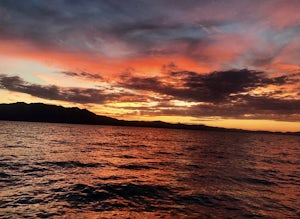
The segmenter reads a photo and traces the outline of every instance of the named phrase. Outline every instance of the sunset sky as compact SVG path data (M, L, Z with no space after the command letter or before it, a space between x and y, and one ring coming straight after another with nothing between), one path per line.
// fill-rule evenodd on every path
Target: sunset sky
M0 0L0 103L25 102L29 103L36 102L85 108L97 114L128 120L159 120L175 123L200 124L256 130L287 131L300 131L300 0L294 0L155 0L97 0Z

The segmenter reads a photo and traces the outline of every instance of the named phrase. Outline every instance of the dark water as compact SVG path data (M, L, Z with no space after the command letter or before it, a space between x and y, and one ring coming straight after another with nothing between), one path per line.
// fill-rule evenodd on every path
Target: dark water
M147 128L134 128L118 127L14 122L0 122L0 218L171 218L300 218L300 137L292 136L257 134L246 134L174 130Z

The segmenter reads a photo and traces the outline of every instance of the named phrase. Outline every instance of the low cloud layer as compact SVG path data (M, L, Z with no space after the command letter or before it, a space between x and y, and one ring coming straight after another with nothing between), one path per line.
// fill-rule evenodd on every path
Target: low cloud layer
M127 93L121 93L123 92L115 93L107 92L103 89L81 88L73 88L59 87L55 85L48 85L44 86L32 83L28 83L18 76L9 76L4 74L0 74L0 89L4 89L8 90L32 95L32 96L50 100L58 100L70 102L75 103L79 103L83 104L88 103L102 104L108 100L112 101L121 97L130 97L131 95Z
M245 69L240 70L218 71L207 74L202 74L186 71L174 72L170 72L167 77L138 77L129 75L125 75L121 77L120 85L131 89L152 91L160 94L169 95L176 99L180 99L188 101L205 102L211 103L226 102L237 97L235 95L271 85L278 86L282 85L295 84L299 82L299 79L295 78L300 74L286 75L270 78L268 78L264 72L252 71Z
M155 77L140 77L129 74L125 74L120 77L118 82L113 89L108 92L104 89L69 88L54 86L56 85L43 86L26 82L21 78L17 76L0 75L0 88L12 91L29 94L41 98L53 100L61 100L76 103L93 103L100 104L130 102L144 102L159 101L157 105L151 107L143 106L137 106L123 107L124 110L136 110L145 115L167 115L178 116L189 115L197 118L206 117L214 117L244 119L262 119L285 120L293 121L300 119L300 99L295 96L281 96L286 93L281 89L286 89L285 86L292 86L294 92L299 92L298 82L300 74L286 75L282 75L270 78L263 72L253 71L245 69L239 70L217 71L207 74L201 74L194 72L185 71L169 72L167 76ZM88 73L74 73L65 72L66 75L72 77L93 77L93 75ZM260 89L266 89L270 86L274 86L278 88L276 92L272 91L256 92ZM186 104L186 106L174 105L174 101L180 101ZM115 88L119 92L112 92Z
M300 88L298 86L300 74L287 75L283 75L271 78L268 78L264 72L251 71L246 69L234 70L214 72L207 74L200 74L193 72L182 71L169 73L168 82L162 77L141 78L127 75L126 77L122 77L121 85L131 89L151 91L160 95L168 95L168 101L172 100L191 101L198 104L188 107L178 107L170 105L161 104L152 109L156 114L167 115L187 115L197 117L208 117L215 116L224 118L249 119L268 119L296 121L300 119L300 99L295 96L290 96L284 99L281 95L286 93L285 86L292 86L292 92L299 92ZM264 88L268 88L270 86L277 87L276 91L262 92L255 93L254 91ZM145 114L149 113L150 109L140 108Z

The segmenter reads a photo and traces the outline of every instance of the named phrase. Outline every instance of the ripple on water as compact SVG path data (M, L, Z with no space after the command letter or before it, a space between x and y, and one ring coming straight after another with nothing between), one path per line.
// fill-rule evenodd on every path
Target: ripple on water
M245 177L246 178L241 177L243 178L235 178L235 180L241 182L246 183L259 185L266 186L277 186L278 184L274 182L267 180L255 178L251 178Z
M58 161L56 162L46 162L36 163L36 165L47 166L55 166L65 168L73 168L77 167L90 168L101 167L101 164L99 163L82 163L78 161Z
M129 202L133 206L137 206L142 207L146 205L152 205L149 203L154 203L158 200L165 200L172 194L171 190L166 187L162 186L135 184L130 183L128 184L121 183L119 184L101 184L94 186L83 184L76 184L71 186L67 188L60 188L52 189L52 193L53 192L57 193L52 197L57 201L65 201L69 203L71 207L86 206L90 206L90 204L98 204L103 205L103 201L109 201L104 203L102 210L112 207L111 202L115 203L119 203L119 207L125 208L129 207L128 204ZM122 205L122 203L127 203L126 205Z
M299 218L300 183L299 166L299 137L243 133L202 132L177 130L94 126L31 123L7 123L0 125L0 218L98 218L102 216L109 218L177 218Z
M155 167L139 164L127 164L125 165L119 165L118 168L122 169L137 170L148 170L153 169L157 169L159 168Z

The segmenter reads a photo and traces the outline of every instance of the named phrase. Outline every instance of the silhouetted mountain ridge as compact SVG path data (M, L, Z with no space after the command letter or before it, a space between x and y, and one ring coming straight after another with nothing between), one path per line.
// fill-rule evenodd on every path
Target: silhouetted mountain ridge
M52 105L48 105L41 103L34 103L28 104L21 102L10 104L0 104L0 120L21 121L43 122L58 123L86 124L110 124L118 121L119 120L108 117L103 116L99 116L85 109L80 109L76 107L67 108L60 106Z
M206 126L204 125L197 125L175 124L168 123L160 121L126 121L108 117L104 116L97 115L85 109L80 109L76 107L66 108L61 106L53 105L49 105L41 103L34 103L28 104L21 102L16 103L8 104L0 104L0 120L19 121L41 122L58 123L83 124L102 125L125 126L148 127L163 128L180 129L201 130L224 131L229 131L248 132L248 131L237 129L230 129ZM257 132L264 133L272 133L274 132L261 131ZM300 131L296 133L287 133L292 134L300 135Z

